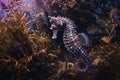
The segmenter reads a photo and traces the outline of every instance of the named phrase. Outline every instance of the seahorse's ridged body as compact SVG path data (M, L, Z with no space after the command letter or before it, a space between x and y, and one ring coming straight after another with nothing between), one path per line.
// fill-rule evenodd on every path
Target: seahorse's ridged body
M83 69L77 69L81 71L85 71L89 68L90 64L90 61L87 56L86 53L86 52L83 48L84 46L88 44L89 41L88 40L87 34L86 36L84 33L79 33L78 35L76 28L76 27L73 21L67 18L62 17L58 16L59 17L51 17L51 21L53 18L53 22L56 24L62 25L65 24L64 32L63 37L63 41L65 45L65 46L67 49L67 50L81 58L85 61L86 65L87 66ZM77 63L76 65L78 66Z

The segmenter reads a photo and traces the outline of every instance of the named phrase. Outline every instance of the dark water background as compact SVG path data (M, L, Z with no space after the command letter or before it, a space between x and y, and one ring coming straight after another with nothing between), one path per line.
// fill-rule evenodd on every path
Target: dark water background
M84 32L88 34L90 39L90 44L86 47L85 48L91 61L91 66L89 70L85 72L75 72L74 63L78 61L79 62L83 65L85 64L82 60L71 54L67 51L63 43L63 38L62 38L64 30L65 29L61 29L57 34L58 38L54 40L51 39L52 33L52 32L49 28L44 22L45 21L38 18L34 23L35 27L36 25L36 30L32 30L28 33L24 33L25 27L21 28L20 25L24 26L25 22L24 24L19 23L19 18L18 16L18 21L14 22L12 19L7 21L6 19L6 22L10 24L6 24L2 22L2 18L0 15L0 36L1 34L0 43L0 80L120 80L120 62L119 64L120 58L120 4L119 6L120 2L119 0L48 0L50 1L45 0L47 5L45 5L46 7L47 14L51 16L61 16L69 18L76 24L78 33L79 32ZM7 7L3 4L3 8L6 9ZM9 27L9 25L16 26L14 27ZM33 35L34 35L32 39L30 39L32 34ZM57 1L53 3L55 4L50 4L54 1ZM111 31L111 34L107 33ZM113 36L111 39L109 37Z

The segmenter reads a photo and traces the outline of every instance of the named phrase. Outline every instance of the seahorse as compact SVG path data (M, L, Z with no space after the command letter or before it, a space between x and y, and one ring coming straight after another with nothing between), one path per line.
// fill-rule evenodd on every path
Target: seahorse
M66 48L70 53L74 54L83 59L86 64L85 68L79 68L77 67L79 66L77 62L75 65L75 70L79 71L86 72L90 66L90 61L88 57L87 58L87 53L85 49L83 48L89 44L89 38L86 33L79 33L77 32L77 28L75 24L71 19L64 17L59 16L55 17L53 16L49 16L49 18L51 25L50 29L53 31L53 35L52 39L53 39L57 38L57 34L58 30L62 28L62 26L64 30L63 35L63 42Z

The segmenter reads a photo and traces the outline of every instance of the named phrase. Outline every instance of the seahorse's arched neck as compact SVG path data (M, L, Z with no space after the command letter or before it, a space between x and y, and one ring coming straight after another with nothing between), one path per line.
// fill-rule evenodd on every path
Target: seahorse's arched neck
M63 36L63 41L65 45L65 48L66 46L67 50L71 50L70 49L78 47L75 42L74 44L74 41L76 41L78 37L77 34L76 26L75 26L74 22L67 18L64 22L65 24ZM70 46L70 47L69 48L69 46Z

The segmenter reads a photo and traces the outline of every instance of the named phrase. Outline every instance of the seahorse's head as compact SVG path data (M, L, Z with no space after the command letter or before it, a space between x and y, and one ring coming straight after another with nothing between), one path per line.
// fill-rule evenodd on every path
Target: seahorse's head
M53 34L52 39L56 39L57 38L57 34L58 30L60 30L62 27L64 22L63 21L61 17L53 17L49 16L49 18L51 26L50 28L53 32Z

